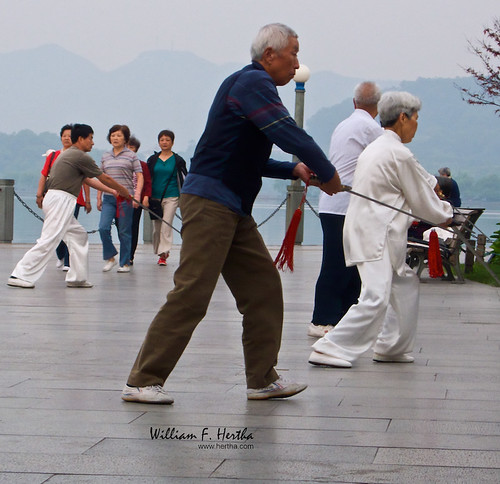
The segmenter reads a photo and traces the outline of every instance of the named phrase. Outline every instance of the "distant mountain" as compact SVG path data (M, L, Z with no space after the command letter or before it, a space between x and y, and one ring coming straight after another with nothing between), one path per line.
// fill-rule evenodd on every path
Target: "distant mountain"
M500 165L500 120L491 109L470 105L463 101L457 86L472 87L472 78L438 79L425 79L421 78L414 81L404 81L396 88L413 93L422 100L422 108L419 114L419 126L415 137L409 147L426 169L433 173L443 166L449 166L456 177L460 173L471 175L474 179L499 172ZM348 99L336 105L323 108L307 120L307 129L324 150L328 150L330 137L335 126L353 111L352 101Z
M127 65L109 72L102 71L86 60L55 45L47 45L42 47L0 55L0 105L3 113L0 119L0 132L10 133L28 129L38 133L46 131L57 133L62 125L68 122L84 122L92 125L96 132L96 147L107 149L106 135L110 126L116 123L128 124L141 141L146 151L156 148L156 135L162 129L172 129L176 134L176 148L184 150L196 143L204 127L209 108L214 95L222 80L243 65L232 64L216 65L187 52L165 51L145 52ZM330 72L314 73L307 85L306 116L314 114L320 107L333 105L351 95L352 89L357 80L337 75ZM294 112L294 87L292 83L280 89L280 94L290 111Z
M38 178L42 162L41 153L59 145L58 134L61 125L70 122L84 122L94 126L96 147L92 154L99 161L101 152L109 147L106 138L109 127L116 123L127 124L142 142L140 153L144 159L157 148L156 137L160 129L170 128L176 133L175 148L188 160L203 129L212 99L222 80L241 66L237 64L216 65L188 52L164 51L145 52L130 63L109 72L101 70L88 61L55 45L47 46L0 55L0 151L0 178L18 178L16 183L31 184ZM410 147L428 170L434 173L440 166L448 165L456 176L478 178L498 173L500 151L499 120L489 108L471 106L462 101L456 85L468 86L473 82L470 78L451 79L421 79L399 83L391 80L377 80L384 91L391 88L408 90L421 98L423 103L417 135ZM305 107L305 128L327 152L332 129L352 112L352 90L361 79L342 76L332 72L314 72L306 84ZM293 116L295 107L294 82L278 89L284 102ZM290 159L289 155L280 154L278 159Z
M68 122L84 122L92 125L96 132L96 146L107 148L106 135L109 127L116 123L128 124L133 132L151 149L155 146L157 133L162 129L169 128L176 132L180 145L188 145L191 139L197 139L204 125L210 101L221 79L233 70L233 66L217 66L188 53L170 52L165 51L145 53L128 65L110 72L102 71L80 57L70 53L58 46L51 45L35 49L0 55L0 104L2 108L0 131L9 132L30 129L36 132L50 131L57 132L62 125Z

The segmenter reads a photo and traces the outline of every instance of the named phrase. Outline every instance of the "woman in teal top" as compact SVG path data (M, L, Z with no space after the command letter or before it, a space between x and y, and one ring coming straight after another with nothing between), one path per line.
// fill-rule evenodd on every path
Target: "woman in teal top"
M153 247L155 254L159 255L158 265L163 266L167 265L166 259L168 258L173 241L173 232L171 227L178 203L181 188L186 174L187 174L186 163L182 157L172 151L172 147L174 143L175 136L173 132L169 130L162 130L158 136L158 142L161 152L155 152L147 161L152 181L152 199L161 200L163 211L163 218L168 224L156 219L153 220Z

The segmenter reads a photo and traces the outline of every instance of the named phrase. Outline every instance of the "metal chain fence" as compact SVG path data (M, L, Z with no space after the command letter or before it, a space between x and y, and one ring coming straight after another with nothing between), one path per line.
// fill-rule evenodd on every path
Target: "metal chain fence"
M14 189L14 194L17 199L26 210L43 223L44 219L29 206ZM286 202L288 198L285 198L273 211L272 213L256 226L260 227L266 223L274 216L278 213ZM319 217L319 215L317 212L307 199L305 201L311 210L315 215ZM93 234L98 232L98 229L94 229L96 230L87 231L88 234ZM182 217L177 213L175 215L182 223ZM180 234L180 231L176 228L169 224L176 232Z

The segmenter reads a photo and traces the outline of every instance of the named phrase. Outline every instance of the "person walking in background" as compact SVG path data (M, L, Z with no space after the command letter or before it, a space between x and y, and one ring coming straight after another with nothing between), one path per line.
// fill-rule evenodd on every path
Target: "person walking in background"
M284 24L271 24L261 28L251 47L252 63L228 77L219 88L209 112L206 128L198 143L180 196L180 205L183 222L180 262L174 276L174 289L169 292L166 302L153 320L122 392L123 401L170 404L174 401L163 387L165 381L178 362L196 327L205 315L213 292L221 274L229 287L243 316L243 350L246 370L247 398L253 400L288 397L303 391L308 385L289 381L278 375L276 369L283 322L283 300L280 276L251 215L253 204L262 184L262 177L310 179L312 169L323 182L320 187L331 195L342 187L338 175L326 156L310 136L296 124L282 103L275 86L284 86L293 78L299 65L297 56L299 48L297 34ZM307 163L278 162L269 158L273 144Z
M316 285L314 307L311 324L309 323L307 332L310 337L322 337L337 324L351 306L358 301L361 284L357 267L346 267L343 246L343 225L350 197L349 192L341 192L331 196L322 192L319 199L319 213L323 236L323 254L320 272ZM383 133L383 129L374 119L377 115L377 104L382 93L374 82L362 82L355 87L353 100L354 112L337 126L333 132L330 143L329 158L338 172L343 184L351 186L358 158L365 147Z
M132 235L131 248L130 265L133 265L135 253L137 246L139 235L139 229L142 212L142 206L137 206L134 210L132 224ZM147 208L149 205L149 199L151 196L151 179L146 162L140 161L144 182L142 192L138 200ZM136 137L131 136L128 142L127 147L135 153L137 153L140 147L140 142ZM134 193L137 187L137 177L134 173Z
M187 171L185 160L179 155L172 151L175 138L174 132L168 130L162 130L158 135L158 142L161 152L156 152L148 158L147 163L151 175L152 185L152 198L160 201L163 212L163 219L167 224L155 218L153 219L153 252L159 256L158 265L163 266L167 265L166 259L168 258L173 242L173 234L172 225L174 216L178 206L180 193Z
M419 289L419 277L406 263L407 233L413 217L361 197L352 196L346 213L343 237L346 261L349 266L356 265L362 281L362 287L358 303L352 306L338 324L314 344L309 360L311 364L333 367L349 368L362 354L373 346L373 360L379 362L410 363L415 360L410 354L413 349L418 319ZM389 92L383 94L378 104L378 110L384 133L366 147L359 157L353 181L353 190L392 207L417 214L437 225L450 223L454 211L450 204L439 199L435 191L437 184L436 178L428 173L404 144L412 141L418 126L418 113L422 105L418 98L406 92Z
M71 136L71 131L72 125L66 124L60 129L60 136L62 145L62 149L57 151L49 150L46 154L46 160L39 180L36 198L37 207L42 208L42 205L47 179L49 177L50 171L58 156L72 145ZM91 210L90 190L88 185L84 183L77 199L74 214L76 219L78 218L80 207L84 207L88 214ZM56 267L61 269L68 272L70 263L69 252L67 246L62 240L56 249L57 261Z
M25 288L33 288L35 283L42 275L49 261L52 252L64 238L71 254L71 265L66 275L66 283L67 287L89 288L93 285L87 280L88 272L88 237L87 233L74 216L75 203L83 182L99 190L104 190L111 193L115 190L123 197L129 197L127 189L102 172L91 157L87 154L93 147L93 131L90 126L83 124L74 124L71 133L72 146L63 152L59 157L57 162L52 168L47 184L48 191L43 198L42 207L45 215L41 235L35 246L26 253L16 266L7 282L9 286Z
M130 259L131 253L133 209L138 206L136 202L131 203L129 198L116 197L98 192L97 207L101 214L99 225L99 231L103 247L103 258L105 262L102 271L107 273L117 264L115 257L118 253L112 241L111 228L112 221L116 220L120 245L119 265L118 272L123 273L130 273ZM101 163L102 171L126 187L136 200L140 200L144 181L140 162L135 153L126 146L130 138L129 126L116 124L111 127L107 137L108 141L112 146L112 150L103 154ZM138 180L134 188L134 172Z
M449 178L451 184L449 196L448 195L447 200L455 207L461 207L461 201L460 192L458 184L451 176L451 170L447 167L443 167L438 170L439 174L443 177Z

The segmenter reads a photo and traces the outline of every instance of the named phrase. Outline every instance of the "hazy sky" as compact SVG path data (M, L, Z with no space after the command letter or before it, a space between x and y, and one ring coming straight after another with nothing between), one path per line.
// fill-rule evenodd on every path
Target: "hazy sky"
M4 53L50 43L57 44L88 59L102 69L111 70L132 60L143 51L162 49L189 51L216 63L234 62L245 64L249 59L249 46L260 26L277 21L288 24L298 32L301 49L299 60L310 67L311 71L329 70L348 76L378 79L401 79L412 80L418 77L452 77L464 74L460 66L477 65L474 57L468 52L467 41L481 38L483 28L492 24L493 17L500 16L500 0L494 0L180 0L0 0L0 52Z

